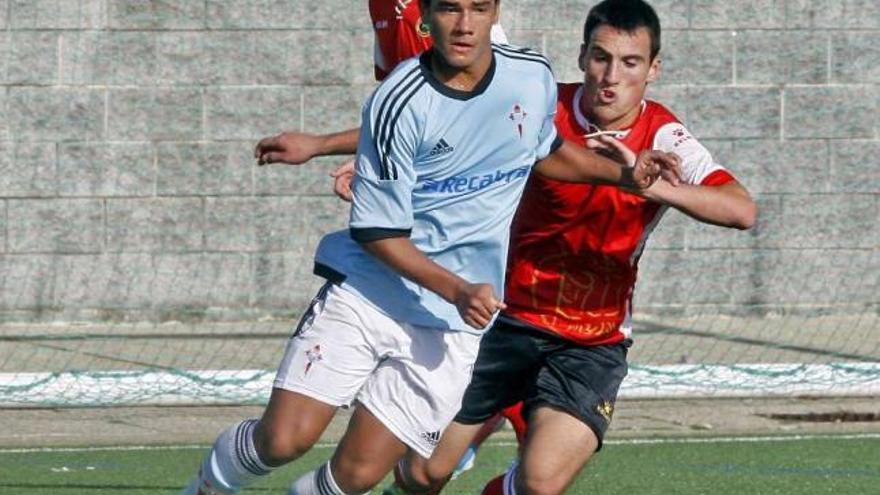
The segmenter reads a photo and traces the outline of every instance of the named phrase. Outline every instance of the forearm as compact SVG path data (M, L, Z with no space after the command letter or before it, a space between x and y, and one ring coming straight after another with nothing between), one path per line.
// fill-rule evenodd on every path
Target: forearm
M757 207L747 191L737 183L731 183L718 186L682 185L674 187L664 181L658 181L644 192L644 196L650 200L671 206L702 222L727 227L741 229L749 229L754 225L757 214Z
M536 165L535 171L540 174L553 179L568 182L587 182L597 184L619 185L626 180L624 167L619 163L600 154L566 142L553 153L549 155Z
M361 244L364 249L404 277L437 294L450 303L455 304L457 295L468 282L431 260L421 251L414 246L410 239L403 237L395 237L366 242Z
M326 134L318 136L320 143L317 154L322 156L333 155L339 155L352 154L356 153L359 138L360 128L356 128L334 133Z

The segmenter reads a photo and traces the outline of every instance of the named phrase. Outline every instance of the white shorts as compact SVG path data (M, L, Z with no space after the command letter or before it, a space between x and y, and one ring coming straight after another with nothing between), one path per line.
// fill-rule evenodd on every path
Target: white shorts
M450 332L398 322L390 318L356 295L336 285L328 284L322 288L303 317L296 331L289 341L274 382L274 387L296 392L335 406L347 406L356 401L360 402L398 438L421 456L429 458L443 431L460 409L462 398L470 379L482 336L460 331Z

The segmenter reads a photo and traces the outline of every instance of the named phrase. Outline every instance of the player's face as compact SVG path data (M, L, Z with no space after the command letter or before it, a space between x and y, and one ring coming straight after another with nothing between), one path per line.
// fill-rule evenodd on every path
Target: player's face
M497 20L498 11L497 0L432 0L427 15L433 41L434 50L453 68L466 70L479 62L486 62L491 55L491 46L490 35L492 26Z
M647 28L639 28L633 32L622 31L603 24L594 30L587 45L582 45L579 61L580 68L585 71L585 83L584 98L581 102L581 108L591 121L603 128L611 129L625 127L633 123L641 111L641 105L648 83L654 81L659 76L660 57L651 60L651 38Z

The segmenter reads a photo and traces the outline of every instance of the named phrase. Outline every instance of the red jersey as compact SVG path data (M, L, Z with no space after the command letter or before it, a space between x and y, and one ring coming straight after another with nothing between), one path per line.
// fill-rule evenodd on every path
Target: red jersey
M369 0L369 6L370 14L376 38L374 53L374 68L376 80L381 81L402 61L417 55L428 49L432 46L432 40L427 27L423 25L419 0Z
M505 297L508 315L583 345L599 345L619 342L630 335L631 300L637 273L637 265L648 237L660 219L666 207L611 186L566 183L532 174L524 192L512 229ZM665 107L655 102L646 101L636 122L619 138L634 152L651 149L675 152L681 157L686 183L718 186L735 180L724 168L714 162L710 154ZM583 84L560 84L555 124L562 138L584 146L584 134L597 130L579 110Z

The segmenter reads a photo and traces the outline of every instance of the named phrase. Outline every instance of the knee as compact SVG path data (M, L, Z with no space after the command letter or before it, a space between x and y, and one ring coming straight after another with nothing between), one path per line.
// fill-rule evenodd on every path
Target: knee
M338 486L348 493L362 493L367 492L380 483L387 473L386 471L369 462L363 462L356 460L351 460L335 458L332 462L332 474Z
M413 493L436 493L445 486L451 476L452 470L426 461L421 462L405 463L404 466L405 472L401 473L395 472L395 477L397 482Z
M271 422L265 423L261 422L255 432L255 446L260 457L268 466L276 467L288 463L298 458L308 451L317 441L319 434L315 434L308 429L296 424L276 425Z
M517 482L517 493L528 495L557 495L565 492L569 480L563 479L565 476L554 476L546 474L536 473L526 473L520 470Z

